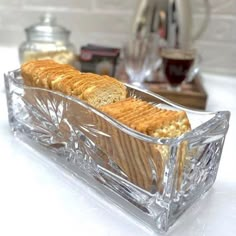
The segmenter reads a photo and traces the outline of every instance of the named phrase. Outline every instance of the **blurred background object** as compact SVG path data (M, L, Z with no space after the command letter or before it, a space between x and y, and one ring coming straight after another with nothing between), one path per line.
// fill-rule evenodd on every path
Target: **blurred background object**
M161 59L159 53L159 38L157 34L149 34L145 36L137 35L132 35L125 43L122 48L123 57L123 61L126 73L128 74L130 83L136 85L141 86L141 83L145 82L146 78L150 78L150 76L154 71L159 69L161 63Z
M190 73L192 71L196 71L196 73L198 73L198 68L192 68L194 67L198 67L197 63L193 62L197 61L198 55L196 50L194 49L187 49L173 48L169 47L167 48L163 48L161 52L161 54L163 62L163 72L167 81L168 81L169 85L167 89L177 91L181 91L181 85L185 82L190 82L194 79L197 74Z
M132 27L132 34L146 35L150 33L155 32L159 34L163 38L167 41L167 45L170 47L187 48L192 47L192 44L200 37L207 27L210 14L210 8L208 0L202 0L204 7L205 13L203 22L198 23L198 28L194 33L193 28L193 14L190 0L140 0L135 15Z
M20 63L26 62L30 60L43 59L52 59L59 63L68 64L74 64L76 51L74 46L69 40L70 31L63 27L57 24L56 19L52 14L45 14L40 17L40 22L28 27L25 29L26 37L26 41L21 44L19 48L19 53Z
M37 22L40 16L46 12L50 12L57 18L58 22L72 32L71 36L71 40L79 51L81 46L90 43L113 47L121 47L129 35L134 13L139 1L135 0L123 1L125 0L70 0L66 1L58 0L32 0L0 0L0 46L5 47L13 47L17 48L25 39L24 29L29 26ZM236 21L236 0L209 0L211 8L211 17L207 28L203 35L196 41L196 45L203 58L202 65L202 71L221 74L236 75L236 69L234 61L236 50L236 31L234 30ZM194 31L198 28L200 23L203 22L205 11L204 5L202 0L191 0L192 7Z
M119 48L114 48L102 46L91 44L87 44L86 46L82 46L80 50L79 56L77 56L76 64L76 68L84 72L90 72L99 74L104 75L114 76L118 58L119 60L120 50Z

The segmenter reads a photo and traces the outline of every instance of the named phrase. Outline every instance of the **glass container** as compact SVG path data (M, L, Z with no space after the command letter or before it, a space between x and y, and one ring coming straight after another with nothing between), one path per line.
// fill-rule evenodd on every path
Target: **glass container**
M70 172L78 178L85 178L90 185L96 190L97 194L101 194L124 209L129 214L136 217L141 223L150 226L155 232L163 232L168 230L170 226L174 224L181 214L187 209L211 188L216 179L218 169L225 138L229 125L229 111L210 112L194 111L175 104L158 95L127 84L128 95L138 97L149 102L158 107L179 110L185 110L191 123L192 130L176 138L156 138L145 135L130 128L115 120L84 102L74 97L64 95L58 92L45 89L25 86L21 77L20 69L5 74L5 80L9 119L9 123L13 134L39 152L41 158L47 158L63 167L63 171Z
M21 44L19 48L19 55L20 63L23 63L33 59L44 59L49 58L54 60L60 63L70 64L74 64L75 53L76 53L74 45L69 41L70 31L61 26L56 23L56 18L49 14L45 14L40 18L40 22L25 29L26 35L26 41Z

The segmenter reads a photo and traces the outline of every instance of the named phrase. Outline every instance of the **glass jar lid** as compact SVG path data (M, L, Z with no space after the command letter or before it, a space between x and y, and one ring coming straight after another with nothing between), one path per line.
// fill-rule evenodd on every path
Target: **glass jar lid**
M70 31L65 28L64 27L57 24L56 19L55 17L50 14L46 14L40 17L40 22L25 29L25 31L29 40L50 41L48 42L57 41L67 41L70 34Z

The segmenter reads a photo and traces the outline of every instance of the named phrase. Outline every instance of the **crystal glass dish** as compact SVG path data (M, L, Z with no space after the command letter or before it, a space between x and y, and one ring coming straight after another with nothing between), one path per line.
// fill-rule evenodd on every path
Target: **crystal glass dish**
M192 127L191 131L176 138L155 138L137 132L113 119L84 102L73 97L63 95L63 94L45 89L24 86L19 69L5 74L5 81L10 127L14 134L35 149L48 151L47 159L49 158L77 176L81 173L91 182L94 188L102 190L108 198L152 228L155 232L166 232L184 211L190 207L193 203L209 190L216 178L226 133L228 129L230 113L228 111L210 112L193 111L177 105L158 95L132 86L127 85L129 95L138 97L150 102L159 107L177 110L186 110Z

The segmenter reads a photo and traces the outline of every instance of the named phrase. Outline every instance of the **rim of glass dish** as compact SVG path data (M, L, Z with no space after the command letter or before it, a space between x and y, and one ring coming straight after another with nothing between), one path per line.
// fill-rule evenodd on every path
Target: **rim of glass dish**
M196 137L201 136L208 133L216 127L216 125L225 120L229 123L229 119L230 113L229 111L216 111L218 112L202 111L188 108L184 106L178 104L162 96L152 92L146 89L141 88L125 83L124 83L126 87L131 89L136 90L149 95L173 107L187 112L194 113L200 115L214 115L212 118L205 122L188 132L184 134L174 138L159 138L150 136L137 131L125 125L113 118L85 102L77 98L72 96L66 95L60 92L42 88L26 86L22 84L23 88L29 90L34 90L45 91L57 95L74 102L78 104L100 116L104 119L110 123L114 125L122 131L138 139L148 142L156 144L168 145L172 145L188 139ZM17 71L19 74L19 70L20 69L8 72L7 76L18 80L23 78L19 77L15 78L12 74L12 72L14 76Z

